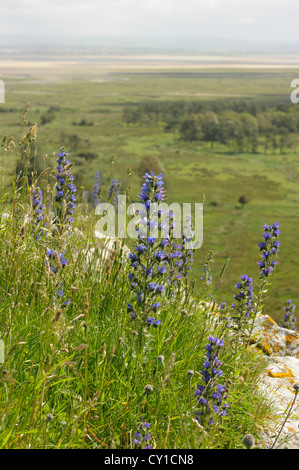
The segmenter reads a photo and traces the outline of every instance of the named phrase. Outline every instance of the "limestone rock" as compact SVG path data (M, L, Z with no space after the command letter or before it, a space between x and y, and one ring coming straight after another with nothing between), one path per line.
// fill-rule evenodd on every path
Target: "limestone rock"
M278 356L282 357L287 356L293 356L299 359L299 332L279 327L275 321L269 315L261 315L257 321L253 333L253 340L256 340L256 346L260 348L264 353L270 356Z
M273 404L277 410L278 418L277 422L271 422L268 429L263 435L263 443L266 448L271 448L278 434L292 404L295 394L294 384L299 386L299 333L295 331L279 327L273 319L266 315L262 315L258 320L255 326L253 334L253 344L269 357L269 365L265 371L261 378L260 385L261 389ZM299 392L298 397L275 445L275 448L299 449Z

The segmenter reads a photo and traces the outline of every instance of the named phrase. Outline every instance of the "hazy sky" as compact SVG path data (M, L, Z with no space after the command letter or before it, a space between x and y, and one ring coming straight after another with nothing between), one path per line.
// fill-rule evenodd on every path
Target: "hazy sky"
M0 27L1 35L10 36L30 36L40 37L45 36L74 37L94 36L167 37L193 37L236 38L249 41L273 41L282 43L299 42L299 0L294 0L1 0Z

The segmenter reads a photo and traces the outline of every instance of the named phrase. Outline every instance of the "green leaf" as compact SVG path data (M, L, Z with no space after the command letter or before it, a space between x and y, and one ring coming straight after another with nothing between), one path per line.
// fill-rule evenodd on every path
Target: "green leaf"
M230 262L230 258L227 258L223 266L219 276L219 280L221 280L224 274L228 264Z

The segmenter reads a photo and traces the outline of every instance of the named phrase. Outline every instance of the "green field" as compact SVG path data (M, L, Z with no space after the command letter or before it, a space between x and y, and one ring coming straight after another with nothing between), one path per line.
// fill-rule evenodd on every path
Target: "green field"
M138 168L142 159L147 156L155 156L164 170L168 200L172 202L202 202L204 196L204 234L203 247L196 252L193 276L200 282L203 262L209 250L214 251L213 277L220 299L232 302L234 285L241 274L250 274L257 280L259 251L257 245L262 236L264 223L279 222L281 227L281 247L278 267L273 275L271 296L264 310L281 323L285 301L290 298L296 304L299 300L298 278L299 272L297 249L299 244L298 215L299 199L298 174L299 162L297 145L283 151L258 149L257 153L233 153L224 145L211 145L206 142L184 142L176 133L164 131L165 124L162 120L128 124L122 120L124 106L135 108L145 102L189 102L221 100L229 98L278 103L289 102L290 82L299 75L296 69L269 68L265 69L250 68L189 68L161 69L157 64L147 68L142 66L103 68L94 65L79 67L61 64L42 68L26 66L24 62L18 67L2 67L6 102L0 106L0 136L12 136L18 142L22 112L29 101L28 126L37 122L39 129L37 143L37 166L42 169L45 165L43 157L47 153L52 166L50 155L64 145L71 153L78 179L84 178L84 187L91 193L95 171L100 171L107 192L111 178L119 178L124 193L129 185L127 170L131 168L133 185L132 200L137 198L141 180ZM1 157L0 165L3 169L3 186L7 186L13 175L15 163L10 152ZM230 261L220 284L218 275L228 257ZM238 202L239 197L245 194L249 202L242 207ZM94 153L90 158L83 158L86 152ZM111 166L111 157L116 154L115 164Z

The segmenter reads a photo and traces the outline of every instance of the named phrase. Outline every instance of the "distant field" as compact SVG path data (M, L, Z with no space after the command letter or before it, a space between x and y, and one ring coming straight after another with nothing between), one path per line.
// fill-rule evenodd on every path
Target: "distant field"
M78 178L85 176L84 187L91 192L95 172L100 170L107 192L111 178L120 178L124 192L129 184L128 167L132 169L134 186L132 196L136 199L141 182L138 170L141 159L146 155L154 155L165 170L166 185L170 201L183 202L201 202L204 194L204 245L196 254L195 278L199 280L204 259L209 249L215 252L214 275L216 281L225 260L231 258L220 288L223 298L230 302L234 293L230 289L242 274L250 274L257 280L258 243L262 237L262 224L278 221L281 226L281 248L279 269L274 273L271 296L265 310L280 321L285 300L291 298L295 304L299 302L299 261L297 255L299 240L299 172L298 149L288 149L282 155L278 151L232 154L223 146L211 146L207 143L188 143L181 141L177 135L164 132L164 122L126 124L122 119L124 106L136 106L140 103L151 101L185 101L216 100L229 97L256 100L288 101L291 92L290 83L295 78L299 78L299 71L294 58L241 59L215 58L147 58L107 58L96 59L59 61L0 61L0 77L5 83L5 103L0 105L0 137L13 135L18 142L19 125L24 108L30 101L29 124L38 123L37 158L42 162L44 153L49 155L63 145L69 148L76 164ZM15 163L8 154L0 162L4 170L4 186L11 179ZM249 202L242 208L238 202L239 197L246 192ZM78 155L87 151L95 153L96 158L86 160ZM117 155L114 167L109 163L113 154ZM83 118L87 124L79 125Z

